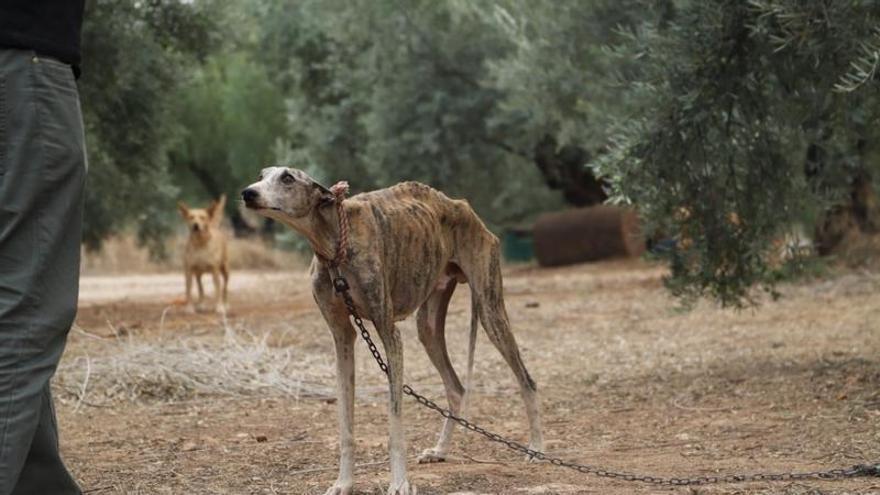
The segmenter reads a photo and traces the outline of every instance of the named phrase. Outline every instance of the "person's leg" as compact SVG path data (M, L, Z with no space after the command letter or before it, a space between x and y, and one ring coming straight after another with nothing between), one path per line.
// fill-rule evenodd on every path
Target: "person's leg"
M82 120L76 86L70 68L56 61L42 58L23 50L0 49L0 494L77 494L79 490L62 463L57 449L57 434L48 386L64 348L67 334L76 312L85 166Z
M49 385L47 384L43 391L38 425L17 484L13 492L14 495L78 494L79 490L72 478L67 471L60 457L58 447L58 435L55 414Z

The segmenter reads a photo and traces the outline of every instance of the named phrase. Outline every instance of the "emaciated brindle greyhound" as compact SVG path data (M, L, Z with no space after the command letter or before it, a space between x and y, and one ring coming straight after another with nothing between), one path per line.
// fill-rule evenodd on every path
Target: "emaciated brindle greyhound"
M470 284L473 310L471 352L478 318L490 339L512 369L521 389L530 426L530 447L539 451L543 445L536 385L526 370L510 327L503 300L499 241L485 226L465 200L455 200L423 184L407 182L392 187L353 196L342 204L349 221L346 261L338 270L348 281L358 314L373 323L383 344L389 369L390 397L389 409L391 482L388 494L409 495L417 492L407 480L405 439L401 421L403 374L403 351L400 333L394 324L418 310L417 323L420 340L443 380L450 410L460 415L465 391L451 363L446 348L444 327L448 304L458 282ZM274 166L261 171L258 181L241 192L245 206L284 224L306 237L315 253L310 269L314 297L333 335L336 349L340 438L340 469L336 484L327 491L328 495L352 494L353 486L354 450L353 429L354 377L354 346L357 335L341 297L335 294L327 260L333 260L340 237L339 215L336 208L337 197L300 170ZM447 418L436 446L423 454L422 461L442 461L447 452L454 424Z

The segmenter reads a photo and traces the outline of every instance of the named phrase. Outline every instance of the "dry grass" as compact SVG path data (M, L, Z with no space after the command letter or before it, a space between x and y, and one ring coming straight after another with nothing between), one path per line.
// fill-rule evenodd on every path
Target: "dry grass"
M241 328L226 327L224 338L208 341L186 338L159 340L146 339L130 334L108 339L86 334L100 341L92 346L94 355L82 355L59 366L54 383L60 392L59 399L77 407L82 403L98 407L110 407L117 401L172 403L202 397L266 397L290 399L296 401L308 398L329 399L333 397L333 376L332 361L323 356L303 352L291 347L273 348L268 343L274 336L270 333L255 335Z
M245 269L250 270L274 270L278 269L289 270L303 269L308 266L311 257L294 252L284 251L273 247L261 239L244 239L232 238L229 243L230 269L237 270Z

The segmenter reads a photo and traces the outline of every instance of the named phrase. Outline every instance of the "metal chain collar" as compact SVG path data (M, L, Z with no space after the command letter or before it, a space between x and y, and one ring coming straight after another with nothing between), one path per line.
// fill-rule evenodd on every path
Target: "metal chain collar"
M466 429L477 433L494 442L503 444L510 449L524 454L530 458L548 462L553 465L569 468L583 473L600 477L658 485L677 486L686 486L763 481L787 481L815 479L820 480L831 480L873 476L880 477L880 463L854 465L848 468L840 468L821 471L782 473L731 474L720 476L702 476L686 478L653 476L614 471L595 466L587 465L564 460L530 448L523 444L506 438L477 425L464 418L457 416L449 410L438 405L433 401L417 393L409 385L403 384L403 391L424 406L457 423ZM334 289L341 296L362 337L383 373L388 374L388 368L364 323L357 313L354 302L349 292L350 287L346 279L338 273L333 278Z

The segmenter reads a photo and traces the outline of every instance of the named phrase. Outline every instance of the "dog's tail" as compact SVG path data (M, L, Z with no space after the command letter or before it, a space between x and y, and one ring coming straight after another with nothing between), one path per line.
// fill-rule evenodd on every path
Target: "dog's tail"
M465 391L462 399L461 412L462 417L466 416L469 399L471 392L475 350L479 321L479 313L480 309L478 300L473 290L471 294L472 306L472 314L467 355L467 369L465 379Z

